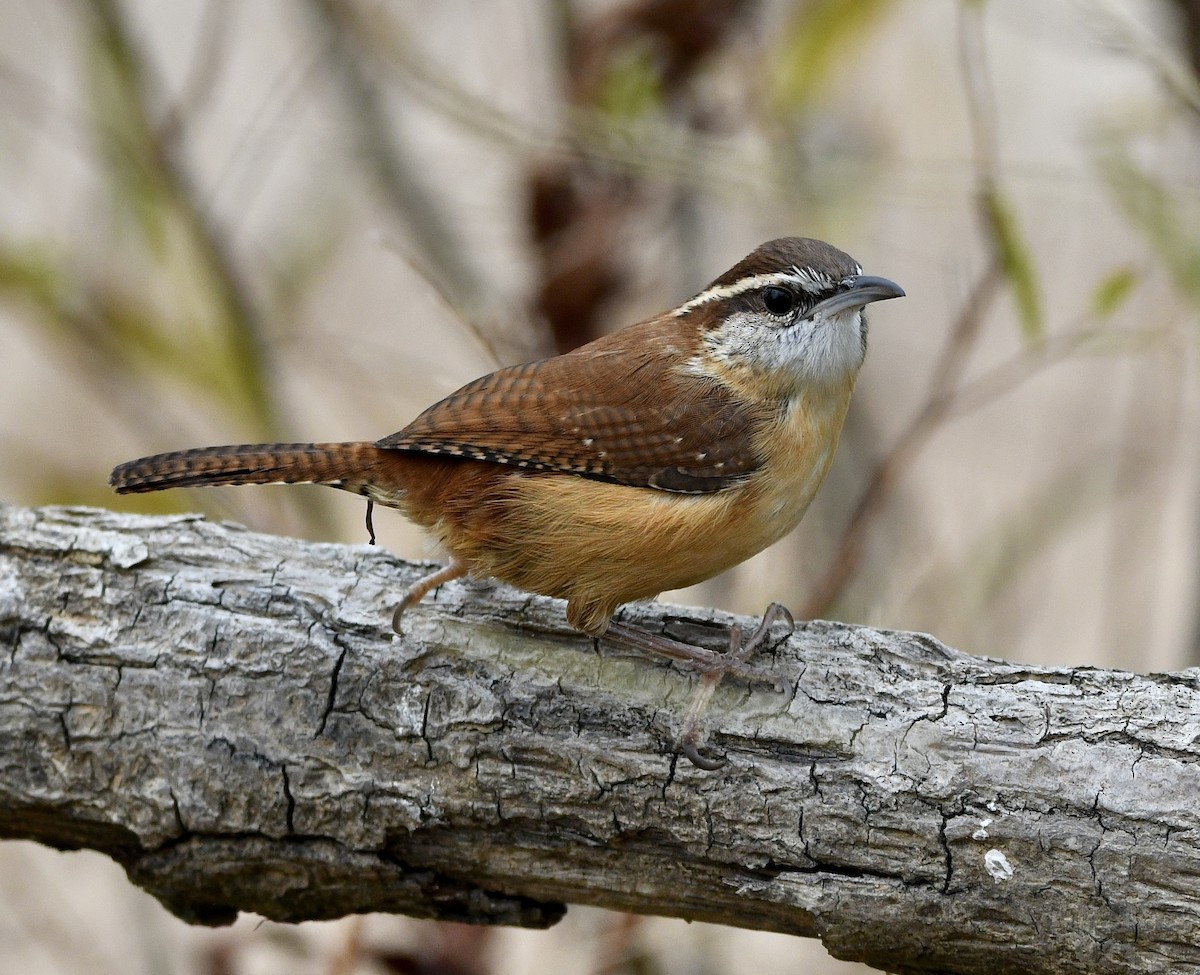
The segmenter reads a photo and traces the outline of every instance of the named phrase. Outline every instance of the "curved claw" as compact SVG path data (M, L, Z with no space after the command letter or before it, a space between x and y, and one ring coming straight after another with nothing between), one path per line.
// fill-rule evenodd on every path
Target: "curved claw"
M786 628L786 636L790 636L794 633L796 624L790 611L783 604L773 602L765 609L759 624L753 633L745 642L741 655L745 656L761 647L765 642L772 627L777 623L782 621ZM731 644L731 652L735 651Z
M400 626L401 618L408 608L421 600L428 592L444 583L467 574L469 567L453 558L446 567L420 580L405 592L392 617L392 628L397 635L403 635Z
M423 588L423 582L406 591L401 600L397 605L392 616L392 628L395 633L402 636L401 623L402 618L406 611L423 597L427 589Z
M391 624L393 631L398 635L402 635L401 624L402 618L410 603L406 596L397 606L393 612Z
M700 753L695 742L685 740L681 745L681 751L693 765L705 771L716 771L722 768L728 763L726 757L714 758L707 758Z
M763 620L764 624L768 627L781 620L781 618L784 622L787 630L787 635L790 636L795 632L796 624L794 618L789 609L781 604L772 602L767 608L764 614Z

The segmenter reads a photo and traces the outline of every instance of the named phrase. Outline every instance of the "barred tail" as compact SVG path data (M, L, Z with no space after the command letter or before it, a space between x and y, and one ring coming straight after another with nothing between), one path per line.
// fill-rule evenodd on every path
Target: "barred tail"
M161 454L131 461L114 468L108 483L120 494L147 492L175 487L283 483L315 483L358 490L364 475L378 460L381 450L368 442L337 443L257 444L207 447Z

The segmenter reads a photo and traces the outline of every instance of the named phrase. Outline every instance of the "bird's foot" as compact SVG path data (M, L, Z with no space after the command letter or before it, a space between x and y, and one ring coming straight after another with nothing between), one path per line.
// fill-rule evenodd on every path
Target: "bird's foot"
M745 661L765 645L775 624L783 622L789 636L796 626L790 613L782 604L772 603L765 612L758 626L747 639L737 627L730 628L729 647L725 653L718 653L655 634L650 634L617 622L611 622L604 636L616 642L662 655L687 664L698 670L701 676L685 718L680 739L680 749L693 764L702 769L713 772L727 764L725 758L708 758L699 751L702 729L701 718L713 694L727 673L753 681L771 683L778 691L783 689L779 678Z

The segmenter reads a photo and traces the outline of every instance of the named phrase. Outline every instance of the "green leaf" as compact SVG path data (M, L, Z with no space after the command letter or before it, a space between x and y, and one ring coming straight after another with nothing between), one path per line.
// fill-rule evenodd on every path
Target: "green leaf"
M663 103L661 78L648 45L632 42L616 52L608 68L596 96L596 107L601 111L617 119L641 119Z
M30 302L41 310L56 313L64 301L68 289L60 259L49 248L36 244L7 246L0 248L0 295L7 294Z
M1030 341L1042 338L1043 323L1035 271L1028 246L1021 233L1012 209L996 187L990 186L981 193L981 203L988 231L1017 306L1023 335Z
M1122 267L1111 272L1099 282L1093 291L1090 304L1093 314L1101 318L1107 318L1113 315L1128 299L1139 282L1137 272L1129 267Z
M1101 171L1127 218L1144 236L1170 274L1177 289L1194 302L1200 302L1200 236L1188 222L1180 217L1191 212L1191 205L1171 193L1161 180L1140 168L1123 145L1113 142L1102 147L1098 160Z
M871 29L891 5L892 0L812 0L796 6L796 13L785 27L769 77L772 100L777 108L799 108L809 104L837 65L844 63L842 58L848 48Z

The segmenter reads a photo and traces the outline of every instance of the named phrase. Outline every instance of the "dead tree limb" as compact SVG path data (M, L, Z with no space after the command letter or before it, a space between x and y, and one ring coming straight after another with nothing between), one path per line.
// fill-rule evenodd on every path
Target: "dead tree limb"
M1200 700L1196 673L1144 677L1122 672L1028 667L964 655L923 636L826 623L806 624L767 661L790 691L726 680L709 710L710 741L730 757L725 770L707 774L675 759L673 737L696 677L570 632L557 603L504 589L452 584L411 613L403 640L387 627L395 596L419 569L364 546L315 545L188 517L138 517L93 510L0 508L0 836L103 851L124 865L131 879L189 921L227 923L240 909L290 921L374 910L486 923L551 925L571 902L820 937L833 954L897 972L1080 973L1200 971ZM719 647L728 616L648 604L627 610L631 620Z

